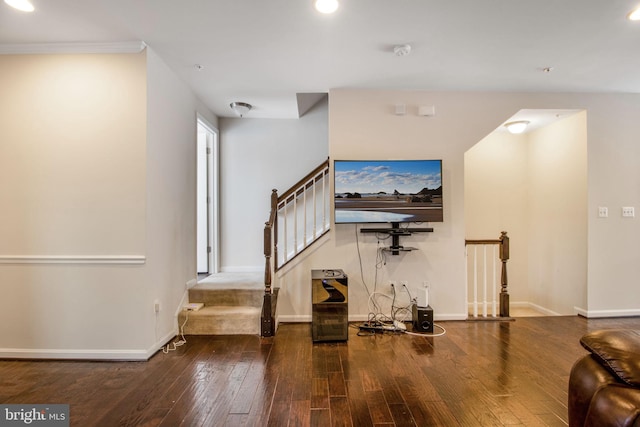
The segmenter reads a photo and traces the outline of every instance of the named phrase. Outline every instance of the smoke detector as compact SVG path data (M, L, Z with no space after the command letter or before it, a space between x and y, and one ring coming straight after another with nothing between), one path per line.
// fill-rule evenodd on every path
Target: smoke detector
M402 44L404 45L397 45L393 47L393 51L396 56L404 56L408 55L411 51L411 45L407 44Z

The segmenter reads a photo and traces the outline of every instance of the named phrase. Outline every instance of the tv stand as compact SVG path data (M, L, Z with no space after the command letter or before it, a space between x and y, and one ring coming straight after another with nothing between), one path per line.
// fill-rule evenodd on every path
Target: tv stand
M418 249L417 248L404 246L400 245L400 236L409 236L414 233L427 232L433 232L433 228L429 227L400 227L399 223L391 223L391 228L364 228L360 229L360 233L378 233L390 235L392 239L392 244L389 246L382 249L385 251L389 251L393 255L399 255L400 252L406 252Z

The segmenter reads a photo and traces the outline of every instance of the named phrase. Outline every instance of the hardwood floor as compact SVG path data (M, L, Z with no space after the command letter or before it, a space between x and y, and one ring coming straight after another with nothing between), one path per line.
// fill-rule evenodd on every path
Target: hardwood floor
M586 320L579 317L535 317L506 322L439 322L447 331L446 335L432 338L387 333L370 336L357 336L358 330L351 327L348 343L311 343L310 324L282 324L274 338L263 339L253 336L188 336L186 345L168 354L158 353L147 362L0 361L0 403L70 403L71 425L76 426L393 426L562 426L567 424L567 387L570 368L585 353L577 340L589 330L620 327L640 329L640 318Z

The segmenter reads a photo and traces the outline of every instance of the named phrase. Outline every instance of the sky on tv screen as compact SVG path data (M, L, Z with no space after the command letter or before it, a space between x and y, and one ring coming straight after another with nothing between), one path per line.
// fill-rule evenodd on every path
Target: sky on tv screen
M417 193L424 188L435 189L441 186L441 162L437 160L408 160L404 161L334 161L335 177L335 193L376 193L381 192L392 193L396 190L405 194Z

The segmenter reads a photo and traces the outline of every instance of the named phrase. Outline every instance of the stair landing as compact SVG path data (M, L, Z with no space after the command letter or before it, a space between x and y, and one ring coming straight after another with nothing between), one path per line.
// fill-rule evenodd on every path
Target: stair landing
M263 273L217 273L200 280L194 287L189 290L189 303L204 303L204 307L198 311L180 312L178 322L180 326L187 320L184 329L184 335L260 335L261 327L261 312L264 293Z

